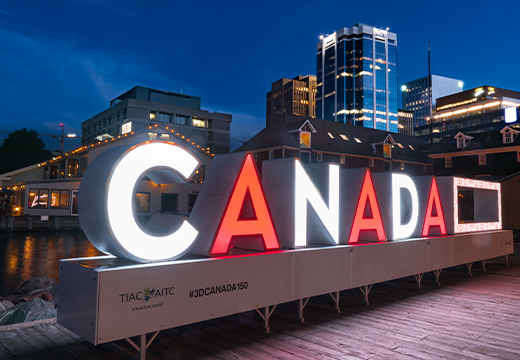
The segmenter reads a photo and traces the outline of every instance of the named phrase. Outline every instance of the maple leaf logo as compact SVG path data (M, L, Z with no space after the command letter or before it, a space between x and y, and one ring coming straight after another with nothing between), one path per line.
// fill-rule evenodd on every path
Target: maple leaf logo
M144 291L144 299L147 303L148 302L155 292L155 290L153 287L152 290L149 290L148 286Z

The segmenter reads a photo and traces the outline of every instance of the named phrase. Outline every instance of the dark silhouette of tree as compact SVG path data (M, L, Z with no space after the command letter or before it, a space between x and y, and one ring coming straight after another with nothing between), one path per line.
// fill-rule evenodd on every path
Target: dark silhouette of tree
M6 152L19 153L26 153L39 154L47 156L52 156L50 150L46 149L44 141L38 135L37 131L33 130L28 130L24 127L23 129L14 131L7 136L3 141L0 147L0 151Z

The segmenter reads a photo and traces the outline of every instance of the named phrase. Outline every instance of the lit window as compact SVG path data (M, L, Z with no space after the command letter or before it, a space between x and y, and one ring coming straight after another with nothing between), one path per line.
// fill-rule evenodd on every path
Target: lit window
M333 139L334 139L334 136L329 132L328 131L328 136Z
M155 120L155 114L154 113L150 113L149 118L150 116L150 120Z
M148 138L149 142L151 140L157 140L157 133L155 133L149 132L148 134Z
M486 165L486 154L479 154L479 165Z
M343 140L348 141L349 141L348 137L343 134L340 134L340 136Z
M398 143L397 142L398 147L402 149L404 148L402 144Z
M340 156L340 164L345 164L345 156Z
M60 208L63 209L68 209L69 207L69 190L52 190L51 193L51 202L50 207L56 209Z
M445 167L447 168L451 168L452 166L452 158L450 157L446 157L445 160Z
M159 139L165 141L169 141L169 134L160 134L160 135Z
M311 134L308 132L300 132L300 147L310 148L311 146Z
M204 120L194 119L192 121L193 126L198 127L205 127L205 122Z
M361 143L361 140L357 139L359 138L354 137L354 138L357 143Z
M410 145L409 144L410 149L414 151L415 149Z
M148 193L136 193L135 202L136 207L135 208L137 212L149 212L150 207L149 206L150 194Z
M405 163L403 162L401 162L400 164L400 168L403 172L405 168Z
M31 208L47 208L48 206L48 196L49 190L45 189L30 189L29 194L29 198L28 207Z

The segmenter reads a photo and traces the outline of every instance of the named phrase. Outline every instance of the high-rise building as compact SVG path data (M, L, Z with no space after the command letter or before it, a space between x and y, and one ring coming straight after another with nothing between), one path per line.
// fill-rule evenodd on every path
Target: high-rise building
M287 114L306 116L316 118L316 110L315 106L316 96L316 76L311 75L305 76L298 76L292 79L283 78L273 83L271 91L267 93L266 126Z
M413 125L413 111L401 109L399 109L398 112L398 133L413 136L414 132Z
M409 110L413 111L413 126L416 128L427 124L427 119L430 115L429 88L432 92L432 113L436 112L436 99L463 91L464 82L462 80L454 79L436 75L431 75L431 86L428 76L405 83L401 86L402 96L402 105L403 109Z
M317 83L316 116L323 119L394 132L398 132L397 38L395 33L363 24L358 24L350 28L344 28L324 37L317 45Z

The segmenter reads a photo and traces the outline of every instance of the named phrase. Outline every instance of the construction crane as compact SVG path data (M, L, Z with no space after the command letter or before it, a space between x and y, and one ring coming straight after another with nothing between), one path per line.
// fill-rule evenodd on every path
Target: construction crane
M55 138L59 138L60 146L60 152L63 153L64 148L64 144L65 138L81 138L81 136L79 135L73 134L69 134L65 135L64 127L63 123L60 123L61 130L61 134L48 134L38 133L38 136L42 136ZM0 131L0 134L10 134L15 131Z

